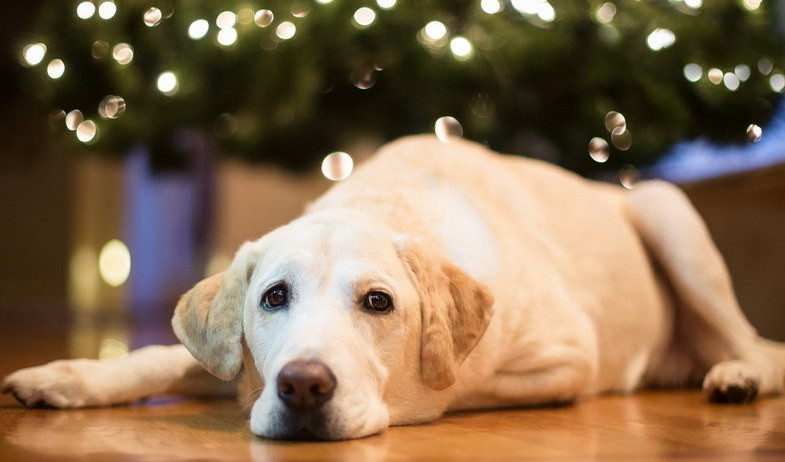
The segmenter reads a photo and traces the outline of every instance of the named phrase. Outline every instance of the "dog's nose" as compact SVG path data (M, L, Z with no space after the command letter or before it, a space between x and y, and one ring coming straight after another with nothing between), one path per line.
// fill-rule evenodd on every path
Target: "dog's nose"
M290 409L302 411L308 411L316 409L332 398L337 382L333 373L325 364L319 361L308 361L299 360L286 363L277 376L277 389L279 398Z

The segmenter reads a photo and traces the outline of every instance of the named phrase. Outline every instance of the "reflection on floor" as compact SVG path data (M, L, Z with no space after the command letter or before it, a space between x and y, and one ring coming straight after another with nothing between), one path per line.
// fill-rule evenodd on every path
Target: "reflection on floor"
M785 460L785 397L761 400L751 406L722 406L707 404L696 390L675 392L646 392L631 396L610 396L587 400L570 407L481 412L449 415L430 425L392 428L385 433L365 439L338 443L278 442L259 439L248 433L246 418L239 406L231 401L187 401L174 398L163 398L130 406L64 411L22 408L7 396L0 397L0 460L323 460L355 460L368 461L425 459L442 460L575 460L598 459L631 460ZM139 336L166 343L172 340L165 324L130 327L81 324L68 333L57 323L32 325L3 323L0 330L4 351L0 361L0 376L14 369L69 355L69 344L73 353L96 357L100 354L122 353L125 344L135 346Z

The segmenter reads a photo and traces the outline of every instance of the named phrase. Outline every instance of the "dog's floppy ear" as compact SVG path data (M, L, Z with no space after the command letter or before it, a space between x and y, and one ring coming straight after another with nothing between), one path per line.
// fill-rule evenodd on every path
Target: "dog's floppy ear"
M422 315L421 364L421 375L424 383L434 390L442 390L453 384L456 378L457 369L475 346L485 332L492 315L493 296L485 286L445 259L428 252L425 248L411 241L400 243L399 250L402 258L414 276L414 281L420 294Z
M177 305L172 320L173 329L177 337L206 370L224 380L230 380L236 376L242 366L242 310L249 281L257 257L250 244L246 244L238 251L237 256L227 270L204 279L182 296Z

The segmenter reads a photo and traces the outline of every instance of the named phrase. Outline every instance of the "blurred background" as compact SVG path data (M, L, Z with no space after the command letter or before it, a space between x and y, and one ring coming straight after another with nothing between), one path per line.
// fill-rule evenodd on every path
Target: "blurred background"
M406 134L432 132L446 141L459 135L506 153L548 160L589 177L631 188L642 178L664 178L679 183L694 200L728 262L743 307L761 334L785 341L785 39L785 4L766 0L336 0L139 1L134 0L30 1L4 4L0 46L0 331L20 333L25 325L50 326L39 332L60 333L63 355L112 357L149 342L174 341L167 323L177 297L198 280L225 267L238 246L297 216L307 202L346 176L382 143Z

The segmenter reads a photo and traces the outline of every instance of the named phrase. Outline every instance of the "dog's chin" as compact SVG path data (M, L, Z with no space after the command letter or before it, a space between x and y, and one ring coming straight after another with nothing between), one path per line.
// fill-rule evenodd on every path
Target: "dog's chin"
M328 412L322 411L303 414L287 410L281 410L271 415L258 425L252 415L251 424L251 430L254 434L263 438L279 440L312 441L334 441L360 438L380 433L385 429L387 425L369 425L370 422L355 422L351 423L345 422Z

